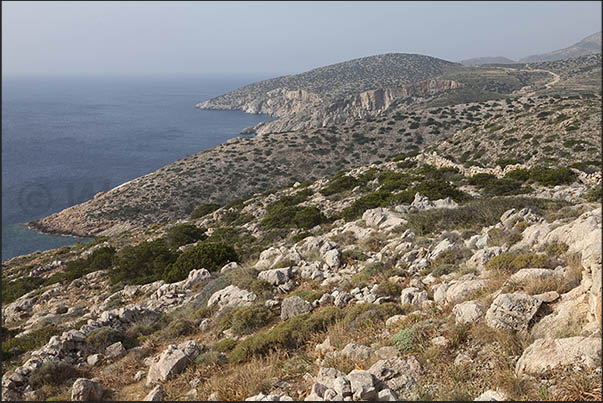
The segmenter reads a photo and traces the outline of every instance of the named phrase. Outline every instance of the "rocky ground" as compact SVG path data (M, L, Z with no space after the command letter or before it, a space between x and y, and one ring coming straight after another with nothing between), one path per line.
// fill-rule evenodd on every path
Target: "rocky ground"
M116 236L4 261L3 290L3 306L3 399L128 400L410 400L505 400L597 400L601 398L601 232L600 175L579 171L556 170L517 180L513 188L500 185L529 167L520 164L504 167L465 167L436 154L399 155L394 161L358 167L333 177L295 184L218 209L198 218L132 229ZM180 256L200 250L204 244L220 240L238 251L237 262L195 264L177 281L119 277L119 257L127 258L131 245L146 245L158 240L167 243ZM184 223L202 229L209 238L191 242L177 237ZM116 248L106 266L97 262L110 247ZM154 265L141 251L135 258ZM27 284L39 284L28 293ZM26 293L16 293L19 284Z

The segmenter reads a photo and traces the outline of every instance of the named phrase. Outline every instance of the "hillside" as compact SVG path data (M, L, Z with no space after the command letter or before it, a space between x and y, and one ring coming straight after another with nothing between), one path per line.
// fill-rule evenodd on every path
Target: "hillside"
M508 162L505 166L458 164L439 155L415 150L376 164L363 165L314 181L298 182L224 206L202 205L193 218L132 228L118 235L3 261L2 395L6 400L320 400L507 400L600 400L601 391L601 174L588 172L600 167L600 159L570 168L555 157L549 169ZM560 113L581 120L594 100L539 98L538 113L550 111L544 119L520 116L517 131L494 137L488 148L504 150L506 138L527 134L532 123L532 138L562 124ZM493 129L479 122L434 149L461 141L476 127L479 140ZM467 161L483 161L484 152L468 148ZM577 140L585 138L586 126L574 133ZM513 121L509 118L493 118L496 125ZM481 113L484 105L462 114Z
M459 62L464 65L471 66L487 64L513 64L517 63L517 62L502 56L496 57L479 57L466 59Z
M376 116L399 104L410 106L442 93L462 93L465 103L498 97L547 78L545 73L526 71L509 71L486 67L482 68L470 67L426 56L410 54L386 54L358 59L316 69L305 73L258 82L198 104L200 109L236 109L251 113L266 113L280 118L265 124L259 124L253 130L259 134L276 133L337 125Z
M505 119L519 125L537 122L538 130L557 134L561 137L534 135L545 147L529 161L534 164L555 159L561 163L593 160L600 151L600 98L566 99L558 103L558 98L539 97L433 107L409 111L402 107L390 111L377 119L361 120L337 127L234 139L225 144L172 163L154 172L98 195L92 200L69 208L33 223L34 226L47 232L70 233L80 235L102 235L105 230L113 233L137 226L187 217L198 204L211 202L223 203L277 186L332 174L355 166L385 160L401 152L416 150L461 130L481 132L493 139L516 136L515 140L508 139L505 148L511 147L511 141L520 144L526 141L523 129L506 133L503 125ZM571 139L585 141L581 149L565 148L562 143ZM476 139L475 150L482 150L483 159L490 157ZM461 154L466 151L466 143L457 143L462 150ZM536 111L545 118L535 117L532 111Z
M598 32L593 34L570 46L565 48L541 54L528 56L519 60L519 62L526 63L531 63L553 61L579 57L592 54L601 53L602 45L602 33Z

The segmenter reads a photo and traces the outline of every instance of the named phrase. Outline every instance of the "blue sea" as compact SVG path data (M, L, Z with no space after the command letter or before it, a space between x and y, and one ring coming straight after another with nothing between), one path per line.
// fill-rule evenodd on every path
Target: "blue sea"
M272 119L265 115L253 115L235 111L203 111L195 108L195 104L266 77L246 76L113 77L15 77L2 77L2 259L76 243L82 238L42 234L27 228L25 223L46 216L90 199L96 194L157 169L178 159L217 145L237 136L243 128Z

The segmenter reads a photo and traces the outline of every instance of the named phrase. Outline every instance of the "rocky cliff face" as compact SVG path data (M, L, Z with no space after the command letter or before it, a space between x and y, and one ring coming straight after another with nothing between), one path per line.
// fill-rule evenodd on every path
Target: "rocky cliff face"
M403 99L412 98L418 99L432 95L442 91L458 88L460 86L455 80L445 80L431 79L408 86L369 90L335 101L324 100L317 94L302 90L292 90L285 88L279 88L269 91L263 96L246 95L226 104L222 99L205 101L195 106L201 109L210 109L241 110L247 113L263 113L281 118L274 121L257 125L255 129L257 134L299 130L317 127L324 127L378 115Z

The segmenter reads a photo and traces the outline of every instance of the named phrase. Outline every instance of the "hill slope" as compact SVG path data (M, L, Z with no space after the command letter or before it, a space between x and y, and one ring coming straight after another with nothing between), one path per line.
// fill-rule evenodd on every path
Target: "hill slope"
M521 59L518 61L525 63L543 62L574 58L591 54L601 53L602 43L602 31L589 36L574 44L566 48L546 53L536 55L532 55Z

